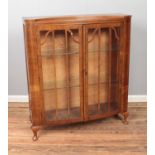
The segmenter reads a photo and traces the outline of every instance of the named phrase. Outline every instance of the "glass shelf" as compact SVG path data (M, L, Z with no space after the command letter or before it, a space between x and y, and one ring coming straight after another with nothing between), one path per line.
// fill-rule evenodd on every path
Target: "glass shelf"
M55 89L55 83L51 82L48 82L44 83L44 88L42 89L47 90L60 89L64 89L76 87L80 87L80 85L78 81L74 82L72 80L68 86L67 83L63 82L57 82L57 86ZM108 82L102 81L104 82L100 81L100 85L107 85L110 83ZM90 83L87 85L92 86L96 86L99 84L96 82L94 83ZM114 84L118 84L118 81L112 81L111 84L113 85Z
M101 52L106 52L106 53L110 51L108 49L101 49L99 50L95 49L93 50L88 50L88 53L92 53ZM111 51L115 51L115 52L119 51L118 47L117 49L112 49Z
M47 54L47 52L43 54L41 54L42 57L46 57L57 56L61 56L68 55L79 54L79 52L77 51L72 51L70 52L62 53L58 53L56 52L55 54L51 54L49 51Z
M57 87L54 87L55 84L51 82L47 82L49 83L44 84L44 88L42 89L47 90L59 89L63 89L75 87L80 87L80 85L75 83L76 84L69 84L71 85L64 84L60 85L59 83Z
M57 49L55 50L50 49L42 51L41 56L44 57L57 56L70 55L75 54L79 54L79 51L75 49L76 50L70 50L72 51L64 52L67 50L63 49ZM99 50L95 49L91 49L93 50L88 50L88 53L94 53L94 54L98 52L107 52L105 53L109 52L108 49L101 49ZM115 48L117 49L113 49L110 51L115 51L115 52L119 51L119 48ZM52 53L55 52L54 54Z
M59 48L54 50L51 48L52 49L49 48L47 49L45 49L41 51L41 56L53 56L57 55L55 56L60 55L66 55L75 54L79 54L79 49L68 49L70 50L63 48Z

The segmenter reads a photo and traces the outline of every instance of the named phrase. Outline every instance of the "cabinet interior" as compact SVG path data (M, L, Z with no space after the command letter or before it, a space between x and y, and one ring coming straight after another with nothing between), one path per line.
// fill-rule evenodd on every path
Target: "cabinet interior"
M79 39L79 31L75 29L69 31L65 30L54 30L50 32L46 37L48 31L41 31L40 36L41 40L41 44L43 42L45 43L41 45L41 50L43 78L44 99L46 115L48 120L59 119L63 119L76 118L80 117L80 90L79 59L80 47L79 43L75 42L72 37L70 33L74 33L74 39Z
M81 62L81 54L85 54L80 49L80 34L79 29L68 29L66 30L62 30L40 31L40 52L42 72L42 84L45 114L47 121L76 118L79 118L83 112L80 107L83 98L81 98L81 88L83 83L80 79L82 67L80 70ZM85 85L87 88L88 115L91 117L91 115L103 114L112 111L118 110L119 94L118 96L119 88L119 67L120 39L120 27L110 28L109 27L105 28L100 27L98 28L86 28L86 32L87 38L86 42L87 46L86 54L86 58L85 64L83 62L83 67L86 65L87 75Z

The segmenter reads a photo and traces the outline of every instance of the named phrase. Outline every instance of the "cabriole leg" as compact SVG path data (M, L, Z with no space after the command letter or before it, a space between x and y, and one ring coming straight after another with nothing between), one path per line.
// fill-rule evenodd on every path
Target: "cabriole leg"
M32 132L33 130L33 135L32 140L34 141L38 140L38 137L37 132L39 131L40 127L38 126L31 126Z
M127 113L129 112L124 112L114 115L117 116L121 119L124 124L128 124L128 120L127 119L129 114Z
M122 112L123 117L124 117L122 121L124 124L128 124L128 120L127 119L129 115L128 112L124 112L123 114Z

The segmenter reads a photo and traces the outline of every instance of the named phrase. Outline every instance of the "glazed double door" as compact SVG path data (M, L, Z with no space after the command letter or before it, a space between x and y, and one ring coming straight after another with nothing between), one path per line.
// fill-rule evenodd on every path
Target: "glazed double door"
M37 31L38 35L39 49L38 55L40 75L42 100L44 108L43 110L44 118L47 123L58 122L73 122L99 118L115 113L118 113L119 109L119 104L120 70L119 63L121 54L121 36L122 32L121 23L102 24L74 25L43 25L39 26Z

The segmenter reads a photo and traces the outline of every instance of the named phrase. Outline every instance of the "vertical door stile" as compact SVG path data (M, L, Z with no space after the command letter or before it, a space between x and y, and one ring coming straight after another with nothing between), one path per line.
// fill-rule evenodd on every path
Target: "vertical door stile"
M122 71L121 73L122 67L121 63L122 65L121 61L122 63L122 55L123 41L123 25L122 23L119 33L119 46L118 61L118 69L119 67L118 74L118 93L119 91L118 96L119 106L118 104L119 107L120 112L122 107L121 102L121 79Z
M56 74L56 65L55 54L56 56L55 51L55 34L53 29L52 33L52 37L53 45L52 43L53 47L53 52L52 56L54 69L54 78L55 78L54 82L54 86L56 101L56 119L58 115L58 108L57 95L57 88L56 77L57 79Z
M80 109L82 120L84 116L84 104L83 106L84 102L84 79L83 70L84 64L83 66L84 62L84 58L83 43L84 42L83 35L84 31L83 33L83 27L81 27L78 29L79 35L79 48L80 46L79 55L79 61L80 65L79 63L80 71L80 75L79 73L80 78L79 76L80 82L79 80L80 86L79 92L80 94Z
M98 112L100 109L100 57L101 47L100 43L101 39L101 28L98 28Z
M118 44L117 47L116 51L117 53L117 69L116 73L117 71L116 77L117 75L116 79L117 89L117 93L116 91L118 97L119 95L119 91L120 93L119 88L119 68L120 54L120 31L116 31L118 32L118 36L117 43ZM116 101L119 102L119 101L120 100ZM117 30L117 29L116 28L116 30Z
M84 29L84 100L85 104L84 102L85 106L83 107L85 107L84 112L85 110L85 120L89 119L88 118L88 29L86 26Z
M70 73L69 69L70 69L69 57L68 53L69 55L69 53L68 49L69 51L68 46L68 33L66 29L65 32L65 64L66 68L65 66L66 70L66 79L67 87L66 85L67 91L67 103L68 111L68 115L70 115L70 78L69 71Z
M108 87L108 111L110 111L111 105L111 59L112 45L112 31L110 27L109 30L109 48L108 63L108 70L109 74Z

